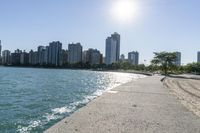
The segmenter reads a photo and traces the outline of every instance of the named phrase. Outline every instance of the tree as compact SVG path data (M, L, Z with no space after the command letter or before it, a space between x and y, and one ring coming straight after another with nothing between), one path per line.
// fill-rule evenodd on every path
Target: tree
M152 64L160 67L163 72L164 70L164 74L167 75L168 75L168 71L174 67L175 66L174 63L177 57L176 58L176 53L174 52L155 52L154 55L155 55L153 60L151 62Z
M190 73L199 74L200 74L200 63L199 62L197 63L192 63L188 64L185 66L186 72Z

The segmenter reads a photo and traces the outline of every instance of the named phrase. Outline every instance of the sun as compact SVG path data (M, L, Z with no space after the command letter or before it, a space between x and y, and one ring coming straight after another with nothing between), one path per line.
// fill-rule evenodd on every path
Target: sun
M113 7L111 7L111 13L112 17L121 22L130 22L137 14L137 6L135 0L118 0L113 3Z

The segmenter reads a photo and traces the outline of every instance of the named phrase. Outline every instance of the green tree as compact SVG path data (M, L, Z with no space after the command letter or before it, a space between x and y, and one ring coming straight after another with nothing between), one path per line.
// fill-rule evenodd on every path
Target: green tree
M176 60L176 53L174 52L155 52L154 55L154 59L150 62L154 65L159 66L166 76L167 74L168 76L168 71L173 69L175 60Z
M186 72L190 73L199 74L200 74L200 63L199 62L197 63L191 63L186 65L185 68Z

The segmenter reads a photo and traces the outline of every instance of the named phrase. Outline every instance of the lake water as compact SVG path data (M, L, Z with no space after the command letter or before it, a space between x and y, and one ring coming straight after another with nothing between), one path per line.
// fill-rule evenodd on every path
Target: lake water
M20 68L0 67L0 132L5 133L10 133L17 132L21 133L34 132L42 132L54 124L83 106L96 97L101 95L104 92L115 87L127 82L141 78L146 77L142 75L123 73L105 72L101 72L78 70L48 69Z

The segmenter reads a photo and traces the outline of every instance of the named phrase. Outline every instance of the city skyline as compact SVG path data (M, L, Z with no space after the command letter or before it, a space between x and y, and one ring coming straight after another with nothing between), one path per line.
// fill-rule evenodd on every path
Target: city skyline
M141 52L140 63L144 63L144 60L150 61L153 57L153 52L162 51L180 51L182 54L182 63L184 64L192 62L196 62L196 53L200 48L200 43L199 34L200 29L199 24L200 20L200 16L198 15L200 2L196 0L187 1L177 0L176 1L172 0L135 0L138 7L137 17L135 17L131 23L122 23L115 19L110 15L109 11L114 4L113 0L99 0L93 1L89 0L81 1L71 1L59 0L59 2L54 0L46 1L48 0L41 1L38 0L30 1L21 0L17 1L1 1L2 8L0 9L1 21L0 29L2 30L0 34L3 46L3 50L9 49L9 50L13 51L18 48L24 49L28 51L40 45L48 45L48 42L55 40L60 40L63 44L63 48L67 48L67 44L78 41L84 45L85 49L92 48L97 48L103 53L105 53L104 48L105 37L115 31L121 34L121 54L130 52L129 49Z
M6 59L2 58L2 62L4 60L11 60L7 57L10 53L11 54L21 53L29 53L29 59L27 60L33 60L34 57L31 58L31 55L37 54L38 61L32 61L34 62L38 62L39 65L48 64L54 64L57 66L61 66L62 64L63 63L59 62L62 55L62 52L66 52L67 56L66 60L61 59L65 62L72 64L80 62L86 63L85 59L83 58L90 58L83 55L88 56L87 54L95 53L99 53L99 56L96 57L100 60L96 61L93 61L89 60L90 63L93 64L92 62L97 62L101 60L99 59L102 59L102 63L104 63L108 65L116 62L123 61L127 61L131 63L132 64L137 65L141 64L150 65L145 59L143 63L142 64L140 59L139 52L137 51L129 51L128 53L124 54L125 53L120 54L120 40L121 35L116 32L110 35L112 36L107 37L105 43L105 54L102 54L102 51L97 50L99 49L93 48L83 49L83 47L80 42L76 43L70 43L68 44L68 48L62 48L63 44L59 41L53 41L49 43L49 46L44 46L40 45L35 48L36 50L32 49L28 51L18 48L15 50L13 52L7 49L6 50L2 50L1 39L0 41L0 45L1 57L3 54ZM177 66L186 65L182 63L182 53L178 51L171 51L176 53L177 58L174 64ZM57 51L59 53L59 57L58 57L54 54L56 56L52 58L48 51L55 51L54 53ZM196 61L193 61L195 62L199 62L200 58L200 51L197 51ZM73 55L75 57L70 57L69 55ZM106 57L107 54L109 53L109 57ZM194 62L189 62L189 63L193 63ZM56 45L59 44L59 46ZM106 60L110 59L109 60L109 61ZM87 52L89 51L90 53ZM165 51L168 52L170 51Z

